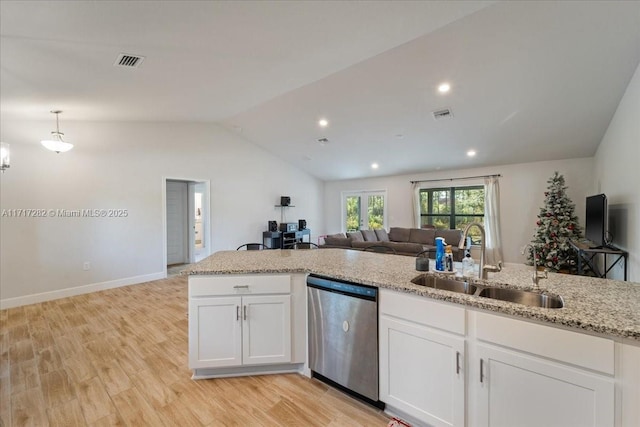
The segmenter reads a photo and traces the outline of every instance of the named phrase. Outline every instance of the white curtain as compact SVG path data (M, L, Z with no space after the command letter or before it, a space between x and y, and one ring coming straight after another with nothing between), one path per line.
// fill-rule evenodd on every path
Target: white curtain
M419 194L421 186L419 182L414 182L412 185L412 202L413 222L416 229L421 227L420 221L421 223L420 212L420 198Z
M500 229L499 188L498 176L492 176L484 178L485 194L485 200L484 223L486 236L485 264L496 265L502 259Z

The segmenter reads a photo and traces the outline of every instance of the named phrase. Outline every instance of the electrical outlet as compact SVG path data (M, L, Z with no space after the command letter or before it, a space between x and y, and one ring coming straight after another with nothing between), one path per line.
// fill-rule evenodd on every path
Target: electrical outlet
M91 266L91 263L87 261L83 263L83 270L86 271L90 270Z

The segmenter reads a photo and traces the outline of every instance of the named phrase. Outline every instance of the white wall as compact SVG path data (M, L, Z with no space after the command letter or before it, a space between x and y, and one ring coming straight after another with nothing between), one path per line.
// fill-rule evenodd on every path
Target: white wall
M525 258L520 252L522 247L532 239L535 229L536 216L544 202L544 192L548 185L547 180L557 171L563 174L568 187L567 194L576 206L576 213L584 226L585 197L592 194L593 158L580 158L567 160L539 162L440 172L405 175L356 180L326 182L324 194L324 214L327 233L341 232L341 191L387 189L389 226L412 227L412 187L409 181L427 179L453 178L491 174L501 174L500 183L500 204L503 256L505 262L524 262Z
M128 209L128 218L31 218L3 216L0 221L0 301L5 307L113 286L159 278L164 270L162 212L162 177L211 180L211 250L234 249L242 243L260 241L268 220L280 221L280 211L274 207L281 195L291 196L295 208L289 208L287 219L293 221L303 217L315 236L323 226L321 208L323 183L232 133L212 124L184 123L107 123L63 122L61 126L69 141L77 145L70 152L58 154L45 150L38 142L51 131L52 122L2 122L2 141L11 144L11 168L0 177L0 209ZM89 272L82 269L84 261L92 263Z
M609 209L609 228L613 235L613 245L629 251L629 264L628 268L629 280L640 283L640 65L631 80L595 156L595 188L597 193L601 192L607 194ZM619 268L616 272L617 278L622 278L622 273Z

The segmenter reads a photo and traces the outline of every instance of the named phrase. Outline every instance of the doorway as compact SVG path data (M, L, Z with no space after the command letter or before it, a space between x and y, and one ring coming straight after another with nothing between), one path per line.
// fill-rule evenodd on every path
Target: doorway
M163 181L163 203L164 207L163 224L165 239L164 252L165 266L171 271L188 264L200 261L210 254L211 243L209 229L210 224L209 203L210 185L208 181L166 178Z
M342 222L343 232L350 232L370 229L387 228L386 190L379 190L376 191L342 192Z

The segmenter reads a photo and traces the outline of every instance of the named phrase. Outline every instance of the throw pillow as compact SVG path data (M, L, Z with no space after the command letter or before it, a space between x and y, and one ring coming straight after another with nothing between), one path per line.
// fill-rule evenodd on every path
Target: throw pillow
M408 228L395 227L391 227L388 235L390 240L390 241L401 242L407 242L409 241L410 229Z
M409 241L415 243L430 245L435 245L435 238L436 233L435 229L419 229L416 228L412 229L411 228Z
M373 242L378 241L376 234L374 230L361 230L362 236L363 236L365 241L370 242L375 241Z
M377 229L373 231L375 231L378 241L385 242L391 241L389 239L389 237L385 229Z
M364 238L361 232L359 231L355 232L349 232L347 233L347 237L353 241L364 241Z

